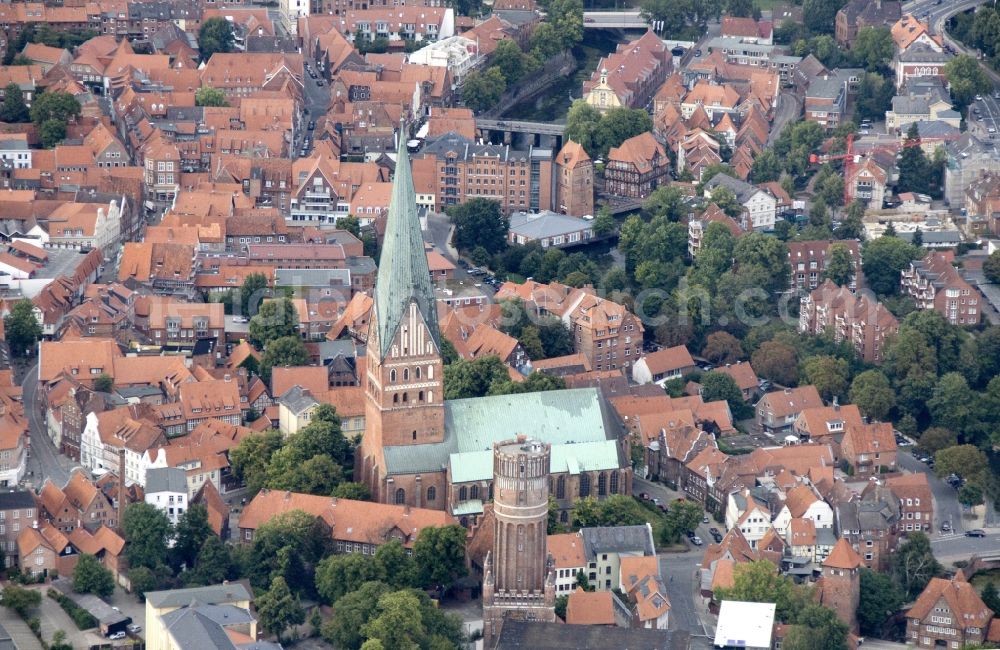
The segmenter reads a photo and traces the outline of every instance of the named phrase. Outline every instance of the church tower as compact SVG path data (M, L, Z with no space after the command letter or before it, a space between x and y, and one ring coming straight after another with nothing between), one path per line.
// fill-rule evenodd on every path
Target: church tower
M516 439L498 443L494 447L494 500L493 505L495 521L493 550L487 555L484 565L483 598L484 622L484 647L490 648L498 636L505 619L513 619L553 622L555 618L555 581L554 562L547 552L548 496L551 446L519 435Z
M366 429L356 460L357 479L370 487L375 502L421 504L410 491L393 485L387 477L383 448L388 447L442 442L444 435L443 374L436 306L418 215L409 159L404 137L400 141L385 234L374 292L367 344L366 399Z
M840 619L849 626L852 632L858 633L858 625L856 613L860 602L860 572L863 562L860 556L845 538L840 538L822 565L821 603L835 611Z

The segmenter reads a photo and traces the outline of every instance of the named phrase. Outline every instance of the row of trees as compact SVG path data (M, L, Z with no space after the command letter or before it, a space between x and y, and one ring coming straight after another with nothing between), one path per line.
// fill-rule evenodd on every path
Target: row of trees
M950 31L954 37L969 46L979 49L993 69L1000 69L1000 14L994 5L984 4L973 12L969 11L956 14L950 21Z

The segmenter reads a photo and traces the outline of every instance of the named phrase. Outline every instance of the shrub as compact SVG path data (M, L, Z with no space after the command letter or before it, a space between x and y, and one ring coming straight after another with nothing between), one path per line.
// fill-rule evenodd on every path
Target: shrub
M84 609L80 607L68 597L54 589L47 590L47 595L58 603L63 610L68 614L80 631L97 627L98 623L97 619Z

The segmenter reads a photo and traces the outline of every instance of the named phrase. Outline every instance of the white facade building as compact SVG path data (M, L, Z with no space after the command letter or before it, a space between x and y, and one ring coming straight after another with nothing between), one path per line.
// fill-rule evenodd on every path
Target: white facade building
M183 469L175 468L151 468L146 472L145 502L164 512L172 525L176 526L180 518L188 510L188 497L186 473Z

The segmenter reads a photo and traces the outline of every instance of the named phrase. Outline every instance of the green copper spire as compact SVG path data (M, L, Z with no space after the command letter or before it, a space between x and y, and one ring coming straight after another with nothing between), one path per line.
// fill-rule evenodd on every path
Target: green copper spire
M418 216L410 162L406 148L405 131L401 128L392 192L374 294L374 316L377 324L378 354L384 360L411 302L415 302L436 345L440 348L440 337L435 299Z

